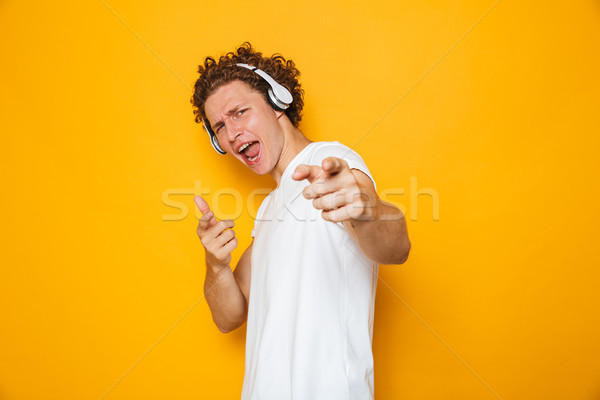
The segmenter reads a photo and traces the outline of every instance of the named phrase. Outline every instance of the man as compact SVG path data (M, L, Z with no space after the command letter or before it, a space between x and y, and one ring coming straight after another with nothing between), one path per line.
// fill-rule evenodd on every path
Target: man
M379 199L370 172L358 154L337 142L310 142L298 128L303 104L303 92L298 81L299 73L293 62L278 55L264 57L245 42L235 53L229 53L216 61L208 56L200 67L192 101L197 122L203 123L216 150L233 156L257 174L270 174L278 185L260 205L252 236L254 240L245 251L233 271L230 266L232 252L237 246L233 221L216 219L205 200L196 195L195 200L203 215L198 224L197 233L205 249L207 270L204 292L215 323L222 332L228 332L247 322L246 357L242 399L325 399L373 399L372 327L378 264L400 264L406 261L410 248L404 216L399 209Z

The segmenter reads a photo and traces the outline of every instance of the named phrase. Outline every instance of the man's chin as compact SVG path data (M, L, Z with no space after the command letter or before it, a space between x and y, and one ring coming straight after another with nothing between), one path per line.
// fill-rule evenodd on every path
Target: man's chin
M265 168L265 164L263 163L259 164L251 165L247 165L248 168L252 170L255 174L260 175L265 175L270 173L270 169L269 171L268 168Z

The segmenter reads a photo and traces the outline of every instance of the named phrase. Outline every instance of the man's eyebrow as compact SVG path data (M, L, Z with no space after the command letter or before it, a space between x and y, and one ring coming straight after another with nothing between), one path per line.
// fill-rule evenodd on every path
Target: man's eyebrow
M229 117L234 114L241 108L245 105L242 103L241 103L234 106L228 111L226 112L226 116ZM215 122L214 126L216 130L219 126L220 126L224 124L223 120L218 120L220 121Z

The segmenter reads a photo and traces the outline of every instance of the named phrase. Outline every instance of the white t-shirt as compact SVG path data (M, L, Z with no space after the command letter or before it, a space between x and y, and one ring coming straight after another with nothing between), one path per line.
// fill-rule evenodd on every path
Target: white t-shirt
M246 347L245 374L242 395L242 400L329 400L372 399L374 388L372 346L372 329L378 266L366 257L341 223L334 223L323 220L320 214L302 194L309 181L296 181L290 178L299 164L320 165L323 159L333 156L345 159L351 168L359 169L373 179L361 157L351 149L337 142L313 142L301 151L287 167L282 176L279 187L270 193L260 206L255 224L252 260Z

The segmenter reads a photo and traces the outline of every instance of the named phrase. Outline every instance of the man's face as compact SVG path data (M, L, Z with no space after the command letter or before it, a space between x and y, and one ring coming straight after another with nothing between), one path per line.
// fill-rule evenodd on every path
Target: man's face
M277 119L283 114L275 110L267 103L262 94L254 90L244 82L238 81L233 81L218 88L205 102L205 111L210 124L221 146L225 151L241 161L259 175L270 173L278 163L283 147L283 131Z

